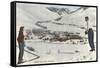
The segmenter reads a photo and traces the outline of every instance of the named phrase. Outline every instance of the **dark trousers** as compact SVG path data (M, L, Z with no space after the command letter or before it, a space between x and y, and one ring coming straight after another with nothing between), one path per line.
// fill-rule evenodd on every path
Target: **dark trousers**
M92 49L96 48L94 46L94 42L93 41L89 41L89 42L91 49Z
M96 48L94 46L94 34L93 30L89 30L88 33L88 38L89 44L91 48L92 49Z
M19 53L18 62L22 61L23 59L24 49L25 45L24 42L20 42L19 45Z

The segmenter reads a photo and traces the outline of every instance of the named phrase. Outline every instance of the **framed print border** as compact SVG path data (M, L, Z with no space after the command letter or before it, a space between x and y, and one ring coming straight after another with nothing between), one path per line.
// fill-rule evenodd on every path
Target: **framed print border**
M10 33L11 37L10 41L11 45L11 49L10 53L11 51L11 56L10 61L11 61L10 65L15 67L26 66L35 66L44 65L48 65L61 64L65 64L76 63L80 63L93 62L97 62L98 60L98 6L88 5L79 5L69 4L65 4L51 3L46 3L38 2L34 2L20 1L12 1L10 5L11 5L11 14L10 12L11 16L11 35ZM31 64L21 65L17 65L16 60L16 3L20 3L31 4L36 4L49 5L54 5L67 6L75 6L88 7L95 7L96 9L96 60L92 61L85 61L71 62L63 62L59 63L61 62L57 63L53 63L39 64Z

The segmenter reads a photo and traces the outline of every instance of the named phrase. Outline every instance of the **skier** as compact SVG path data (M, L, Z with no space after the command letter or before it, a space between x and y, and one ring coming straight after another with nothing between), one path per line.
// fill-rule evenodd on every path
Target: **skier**
M23 32L24 28L25 27L21 26L19 32L17 40L19 45L19 55L18 60L18 64L23 63L23 57L25 44L24 41L24 36Z
M87 23L87 31L86 29L85 34L88 34L88 41L91 48L90 52L91 51L94 51L95 50L94 43L94 33L92 28L89 28L88 30L88 21L89 19L87 15L85 18L85 20Z

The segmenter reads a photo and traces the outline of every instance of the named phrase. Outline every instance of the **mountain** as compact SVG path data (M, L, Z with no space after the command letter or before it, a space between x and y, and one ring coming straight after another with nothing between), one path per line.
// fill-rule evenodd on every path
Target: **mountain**
M52 7L46 7L47 9L51 11L59 14L60 15L67 14L71 14L78 11L79 10L84 8L84 10L88 8L82 7L80 7L76 9L72 9L74 10L68 8L64 8Z
M95 21L96 17L95 18L96 14L96 9L91 7L89 8L82 7L80 8L82 9L78 8L74 10L73 11L68 9L69 8L60 8L50 7L48 8L41 5L26 4L22 4L18 3L17 6L17 32L19 29L19 27L23 25L24 27L25 25L25 29L29 28L27 29L39 28L48 30L53 31L60 31L78 33L82 33L81 35L83 34L84 36L84 32L87 25L86 24L85 19L84 21L85 16L89 16L89 24L92 26L96 26L96 19ZM63 16L61 16L55 12L58 12L62 14L65 13ZM93 27L94 29L96 28L94 27ZM51 10L48 10L49 9Z
M92 26L95 25L96 27L96 8L91 8L93 7L87 8L85 8L85 11L83 7L81 9L75 12L70 14L66 14L60 17L62 18L58 21L54 20L53 20L50 22L49 23L45 22L41 23L41 25L46 26L48 30L57 31L64 31L76 33L79 33L84 36L84 33L87 27L87 23L85 21L85 16L88 16L89 18L89 28L93 28L94 32L96 29L96 28Z
M66 8L61 8L51 7L47 7L47 9L60 15L65 14L63 13L68 14L70 10L69 10Z

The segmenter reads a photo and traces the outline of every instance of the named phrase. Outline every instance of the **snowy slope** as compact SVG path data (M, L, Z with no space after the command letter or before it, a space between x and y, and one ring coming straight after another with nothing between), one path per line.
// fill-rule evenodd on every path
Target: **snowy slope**
M30 29L39 28L48 30L53 31L61 31L73 33L80 33L80 35L84 37L85 35L85 33L84 33L86 29L87 26L84 18L86 17L84 16L88 16L89 18L89 28L92 27L94 31L97 30L95 29L97 28L92 26L96 26L96 19L95 21L96 17L95 18L96 14L96 10L95 8L91 8L91 7L84 10L84 8L79 9L79 8L76 9L77 11L73 13L69 14L67 13L63 15L60 18L59 14L53 12L49 10L45 7L41 5L26 4L22 4L18 3L17 6L17 19L16 17L17 21L17 35L18 33L19 27L21 26L25 26L25 29ZM61 19L57 21L58 20L54 20L58 18L59 18ZM77 10L78 9L80 10Z
M56 21L53 19L59 18L59 15L58 14L51 11L42 6L38 5L40 6L28 4L21 4L19 3L17 7L18 7L17 12L18 10L17 17L17 21L18 25L24 24L25 26L27 25L28 27L28 24L30 28L39 27L34 24L38 21L42 21L44 22L43 25L47 27L48 30L52 30L56 31L55 30L61 31L64 30L62 31L74 32L72 31L78 32L83 31L82 29L75 27L77 26L62 25L58 25L51 23L53 22L68 24L75 24L79 26L77 27L85 27L86 29L86 23L84 19L85 16L89 16L90 20L89 23L90 27L92 25L93 27L93 24L97 24L96 23L94 19L95 19L95 14L96 16L95 11L97 11L93 8L89 8L83 11L83 9L81 9L76 12L71 14L67 14L63 15L61 20L60 21ZM48 23L47 23L43 21L52 21ZM57 27L59 28L56 28ZM75 28L72 28L73 27Z
M84 16L89 16L89 25L92 25L90 26L91 28L93 24L96 25L96 19L95 21L96 16L95 18L96 14L95 11L96 13L96 9L94 8L88 8L87 10L83 11L83 9L80 10L72 14L68 14L64 15L60 21L58 21L59 23L70 24L75 24L81 27L82 27L82 26L86 28L86 23L84 18L86 17ZM91 11L91 12L90 13L90 11ZM62 27L63 27L63 26L62 25ZM55 27L55 29L56 29L56 28ZM67 29L67 28L66 27L66 29Z
M93 25L96 26L96 19L95 21L96 17L95 18L96 14L96 9L94 8L89 8L85 10L81 9L74 13L70 14L64 14L66 15L62 16L62 19L58 21L56 21L52 20L51 23L43 23L44 26L47 26L48 30L59 31L66 31L75 33L78 32L82 34L84 34L84 31L86 30L87 26L86 24L87 24L85 21L85 16L88 16L89 18L89 28L93 28L95 31L96 29L97 28L93 27ZM60 25L54 24L52 22L64 24L65 25ZM82 29L80 28L83 27L86 29Z
M33 27L38 27L34 25L34 24L38 19L34 17L30 14L24 11L24 10L17 7L17 16L16 20L18 28L21 26L25 26L26 28L30 28L28 27L32 28Z
M36 18L43 21L44 20L49 20L57 18L59 15L46 9L45 7L42 7L42 5L28 4L21 4L19 2L17 7L21 8L22 9L28 13L29 13Z
M20 3L22 4L18 3L17 4L17 14L16 19L17 31L17 35L20 27L20 26L24 26L26 31L26 29L38 28L41 28L35 24L37 21L51 20L56 18L60 16L59 15L50 11L44 7L43 7L40 5L26 4L22 3L24 4Z

